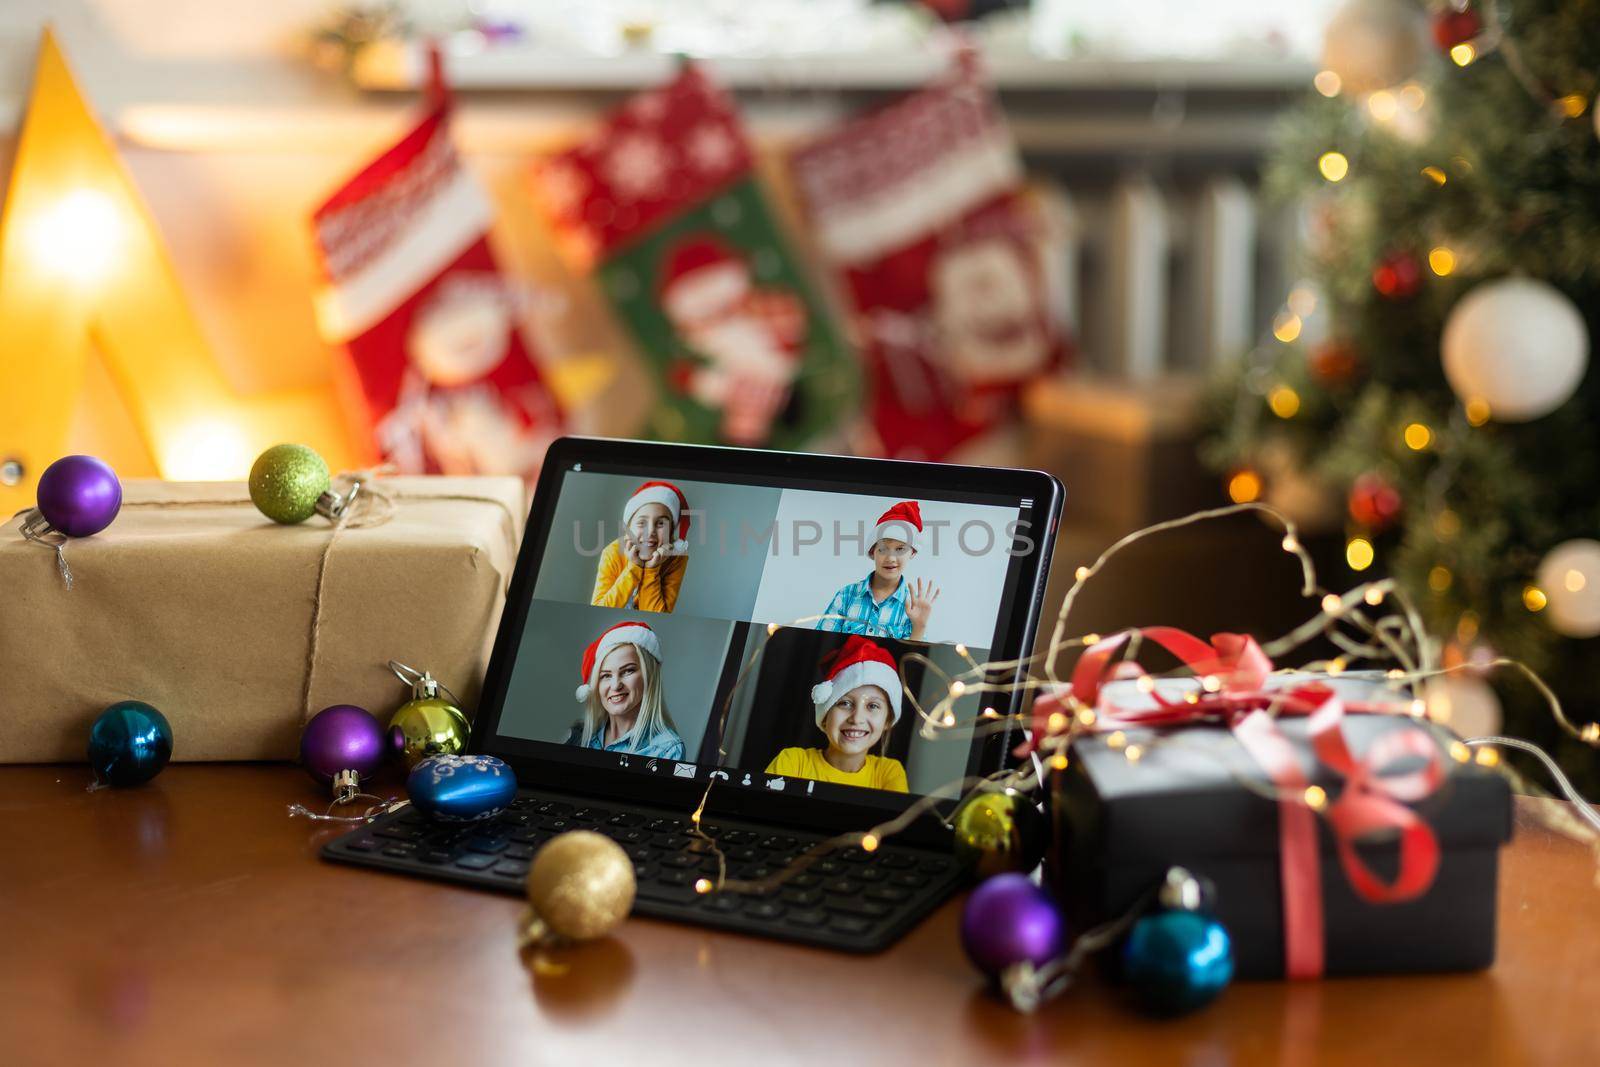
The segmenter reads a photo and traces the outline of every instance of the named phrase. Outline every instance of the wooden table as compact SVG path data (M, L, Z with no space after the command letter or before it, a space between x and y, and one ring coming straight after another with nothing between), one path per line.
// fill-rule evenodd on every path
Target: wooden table
M565 952L565 976L532 973L515 948L518 899L322 863L314 853L327 832L286 816L287 802L317 803L318 792L297 768L279 765L179 765L140 790L86 792L84 767L0 767L0 808L7 840L0 869L0 1061L7 1064L287 1064L304 1067L405 1063L437 1064L802 1063L815 1067L851 1064L1174 1063L1373 1064L1594 1063L1600 1055L1600 899L1589 854L1534 822L1536 801L1519 801L1518 830L1501 872L1499 962L1490 972L1454 976L1238 984L1207 1010L1182 1020L1155 1023L1130 1012L1115 990L1091 981L1030 1017L1018 1016L985 993L956 943L959 905L952 902L882 957L858 958L647 920L630 920L615 938Z

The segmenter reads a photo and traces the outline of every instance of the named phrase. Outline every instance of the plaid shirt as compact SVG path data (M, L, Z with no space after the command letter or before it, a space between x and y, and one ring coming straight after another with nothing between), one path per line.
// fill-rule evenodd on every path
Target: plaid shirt
M817 630L893 638L902 640L910 638L913 624L906 610L907 585L903 576L893 593L880 602L874 599L871 589L871 573L865 579L845 586L836 593L826 609L825 617L817 622Z

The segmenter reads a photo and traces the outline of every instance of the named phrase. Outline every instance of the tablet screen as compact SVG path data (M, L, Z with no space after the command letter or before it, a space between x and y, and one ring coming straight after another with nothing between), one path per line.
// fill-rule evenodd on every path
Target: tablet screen
M495 730L497 742L535 743L539 758L849 803L904 804L908 795L959 795L959 781L974 770L973 726L995 704L999 716L1010 708L1008 694L966 694L949 708L957 728L927 721L942 699L1004 640L1025 557L1038 552L1046 532L1030 529L1035 501L1016 496L819 482L811 478L744 480L708 473L575 463L558 473L533 586Z

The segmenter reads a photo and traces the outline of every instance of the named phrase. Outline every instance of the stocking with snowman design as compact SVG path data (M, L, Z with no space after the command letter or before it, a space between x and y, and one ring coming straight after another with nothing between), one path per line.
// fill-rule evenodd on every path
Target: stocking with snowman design
M609 302L655 369L663 393L648 431L659 438L744 445L800 446L834 429L854 405L860 382L855 363L798 265L755 180L752 151L731 102L697 67L688 64L667 86L638 94L611 115L592 138L539 164L534 189L553 226L565 258L578 270L593 273Z
M820 247L849 295L868 362L870 447L890 457L935 460L957 457L1013 418L1021 385L1060 364L1066 347L1047 289L1051 230L1038 203L1023 189L1022 170L1014 143L973 55L961 53L948 77L832 130L793 155L790 166Z
M486 194L463 165L449 137L450 104L436 88L433 106L416 127L365 167L314 213L313 222L324 278L316 300L323 336L346 349L353 404L378 454L402 473L513 474L531 480L536 476L548 443L560 432L561 416L521 329L527 302L500 270L487 240L493 211Z

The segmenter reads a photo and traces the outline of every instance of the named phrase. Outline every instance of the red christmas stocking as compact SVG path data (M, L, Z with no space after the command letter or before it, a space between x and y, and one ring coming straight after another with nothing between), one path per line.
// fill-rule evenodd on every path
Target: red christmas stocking
M404 473L536 475L547 445L560 430L560 415L519 327L525 303L501 273L487 239L493 213L488 197L462 164L449 138L449 103L440 100L418 126L362 170L315 212L313 222L325 277L316 305L324 337L345 347L360 401L360 416L379 453Z
M568 260L579 270L594 272L608 300L656 369L663 392L649 432L663 438L751 445L799 446L836 426L854 404L860 380L853 360L802 274L754 179L751 150L730 100L690 65L671 84L639 94L610 116L593 138L539 165L535 188Z
M868 353L871 423L883 451L892 457L939 459L1013 417L1020 385L1060 364L1065 346L1047 300L1043 222L1033 201L1023 192L1021 162L997 106L971 58L963 56L949 77L844 125L797 152L790 163L823 252L842 276Z

